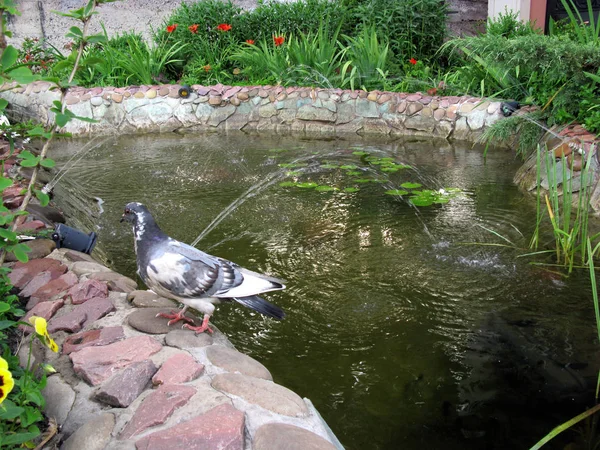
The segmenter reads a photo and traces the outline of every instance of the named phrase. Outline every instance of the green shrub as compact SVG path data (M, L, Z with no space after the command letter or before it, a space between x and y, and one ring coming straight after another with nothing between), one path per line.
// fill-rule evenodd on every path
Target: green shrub
M352 89L359 87L365 90L376 88L381 88L387 77L386 66L387 68L389 53L389 46L388 42L379 37L374 28L363 28L362 32L356 37L344 36L348 44L346 48L346 62L342 69L342 87L349 87Z
M395 1L383 0L354 0L351 15L358 29L366 27L374 27L379 36L386 36L389 42L393 60L396 64L401 65L412 58L428 61L432 59L444 41L446 35L447 3L439 0L399 0Z
M531 22L523 22L517 17L519 17L518 13L505 9L505 13L499 13L498 18L488 18L486 29L487 35L498 36L506 38L512 38L521 36L525 36L533 34L540 34L539 30L535 28Z

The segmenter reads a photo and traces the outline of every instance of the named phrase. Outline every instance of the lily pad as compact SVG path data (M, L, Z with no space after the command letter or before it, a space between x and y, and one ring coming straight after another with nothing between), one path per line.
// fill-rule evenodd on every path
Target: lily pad
M403 195L407 195L409 192L405 190L395 189L393 190L389 190L385 192L385 194L392 195L398 195L402 196Z
M362 156L370 155L368 154L370 153L363 151L356 151L352 152L353 155Z
M314 182L304 182L300 183L296 183L296 186L300 188L314 188L318 186L318 183Z
M356 165L350 164L348 165L344 165L340 166L340 169L347 170L354 170L358 168Z
M435 200L431 197L419 196L414 196L409 199L412 204L416 206L429 206L433 204Z
M320 185L316 187L315 190L321 192L325 192L337 190L337 188L330 186L324 185Z
M348 187L342 190L345 192L348 193L353 193L359 191L359 188L353 187Z
M288 171L286 174L286 176L298 176L302 174L302 172L298 171Z
M353 182L360 183L364 183L375 182L379 180L376 180L368 178L356 178L358 179L354 179Z
M363 174L361 171L349 171L348 170L347 175L354 176L359 176Z
M388 172L392 173L396 172L400 170L400 168L393 166L384 166L386 167L382 167L381 170L383 172Z
M421 187L422 187L422 185L418 183L408 182L404 182L406 183L402 183L401 186L402 187L406 189L415 189Z
M286 181L279 183L279 186L284 187L291 187L296 186L297 183L292 181Z
M326 169L337 169L338 167L339 166L334 164L328 163L320 166L321 168Z

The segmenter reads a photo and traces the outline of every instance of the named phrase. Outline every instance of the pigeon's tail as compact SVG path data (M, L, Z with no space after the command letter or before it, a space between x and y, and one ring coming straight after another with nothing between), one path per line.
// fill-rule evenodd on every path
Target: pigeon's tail
M233 300L260 313L273 318L280 320L285 317L285 313L282 309L275 305L270 303L258 296L254 295L255 296L237 297L233 297Z

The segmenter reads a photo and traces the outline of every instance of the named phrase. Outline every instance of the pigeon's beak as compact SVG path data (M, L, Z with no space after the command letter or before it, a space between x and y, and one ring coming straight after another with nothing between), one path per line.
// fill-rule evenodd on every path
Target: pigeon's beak
M120 223L122 223L127 220L126 217L126 216L127 215L123 214L120 220Z

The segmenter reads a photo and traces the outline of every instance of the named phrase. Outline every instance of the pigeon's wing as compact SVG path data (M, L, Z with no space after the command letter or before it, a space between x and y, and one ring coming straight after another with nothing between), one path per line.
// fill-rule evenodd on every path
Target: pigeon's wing
M235 269L224 260L219 259L177 241L172 240L159 252L154 254L148 264L147 273L148 284L160 290L165 290L180 298L191 298L208 297L224 289L226 290L242 283L243 277L240 272Z

